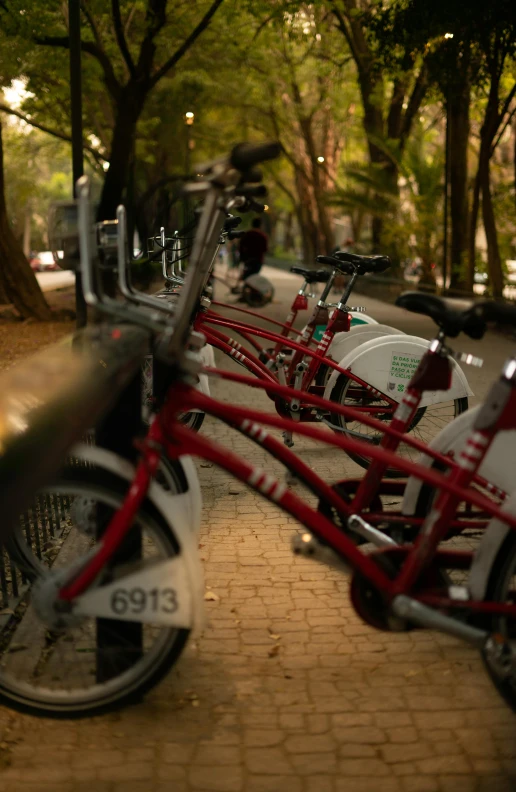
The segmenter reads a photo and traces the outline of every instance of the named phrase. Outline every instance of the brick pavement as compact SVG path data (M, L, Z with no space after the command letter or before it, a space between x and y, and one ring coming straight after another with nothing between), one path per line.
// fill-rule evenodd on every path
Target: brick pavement
M516 789L516 718L501 701L484 674L477 653L449 637L427 632L391 634L372 631L355 616L349 604L346 577L291 555L289 544L297 523L214 467L199 467L205 504L200 542L207 587L217 598L206 603L210 622L202 637L190 645L172 673L142 704L119 713L78 722L39 720L0 709L0 792L228 792L488 792L508 792ZM345 456L300 440L295 449L331 481L359 470ZM280 470L257 446L208 419L203 430L272 472ZM250 399L247 390L220 382L215 385L217 395L245 404ZM267 408L267 397L253 392L253 403Z

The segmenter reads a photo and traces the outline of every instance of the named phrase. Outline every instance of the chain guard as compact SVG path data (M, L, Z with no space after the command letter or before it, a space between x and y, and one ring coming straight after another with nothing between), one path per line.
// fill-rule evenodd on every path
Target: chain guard
M369 625L379 630L391 632L404 632L416 629L416 625L410 623L393 614L387 601L382 592L362 576L359 572L355 572L351 578L350 587L350 597L357 614ZM396 577L405 559L408 548L399 547L391 549L373 551L369 556L391 580ZM441 588L448 585L448 580L446 574L436 566L431 566L423 573L416 590Z

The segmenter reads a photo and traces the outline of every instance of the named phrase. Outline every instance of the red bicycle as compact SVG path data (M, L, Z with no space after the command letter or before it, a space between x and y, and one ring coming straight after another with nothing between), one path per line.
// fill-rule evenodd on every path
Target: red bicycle
M337 431L379 444L382 433L360 418L371 414L386 423L391 420L401 399L405 385L397 378L400 372L395 361L403 360L412 372L428 347L427 342L404 334L392 335L379 340L380 332L373 334L377 340L361 347L358 342L350 346L350 352L339 364L329 356L332 343L336 335L345 335L350 328L350 309L347 302L358 277L368 272L385 270L390 264L386 257L363 257L344 253L334 257L318 257L334 269L298 343L288 338L295 306L307 298L299 292L281 335L218 315L211 308L212 303L205 299L200 303L194 323L195 330L202 333L210 344L232 358L260 380L287 385L304 394L291 399L275 398L276 409L280 415L304 422L321 421ZM467 409L469 391L466 379L460 368L454 364L452 383L446 393L435 389L426 393L406 430L426 443L452 419ZM326 299L337 271L350 275L346 289L330 319ZM307 398L308 394L324 396L333 403L354 407L356 412L342 414L337 410L314 410ZM218 327L228 329L242 337L258 354L254 353L230 336L220 331ZM268 353L264 353L254 336L271 341L276 345ZM315 350L310 350L317 328L326 328ZM353 455L354 460L366 468L369 463L367 455ZM316 271L312 279L322 280L321 272ZM308 270L299 270L308 280L311 276ZM291 432L284 438L288 444L292 442ZM393 468L388 474L394 476L398 473ZM405 446L405 453L410 453L410 446Z
M192 453L221 466L299 520L308 530L294 538L294 550L343 570L352 568L351 597L355 609L367 623L384 630L406 630L416 625L443 631L466 641L481 651L492 679L511 706L516 704L516 673L514 644L516 548L516 504L510 499L503 508L469 486L498 428L515 427L516 361L510 360L480 411L471 439L447 476L414 464L384 448L324 432L315 427L213 400L196 391L188 381L200 366L194 350L199 338L190 331L192 310L201 292L209 262L204 254L218 228L222 192L227 194L250 166L276 153L276 146L238 146L229 160L219 160L205 168L204 183L190 188L206 198L187 280L179 301L173 329L164 322L160 332L147 311L129 315L156 334L155 352L169 367L169 380L157 415L141 445L141 460L130 480L99 480L98 471L66 468L54 487L64 492L79 516L99 507L105 522L99 542L89 537L72 560L42 576L24 601L22 618L14 614L11 642L32 608L37 620L32 622L30 662L11 656L8 639L1 648L0 693L10 705L39 713L67 715L93 714L132 701L154 685L178 658L190 630L200 618L202 592L195 541L184 527L181 507L168 519L152 505L152 481L163 453L173 458ZM264 426L294 431L338 448L371 455L377 473L392 466L421 478L439 493L414 545L399 545L363 521L363 531L380 546L367 555L332 521L264 471L180 424L179 414L198 406L260 443L296 472L319 497L343 514L348 506L342 497L290 451L268 434ZM98 619L107 620L115 636L120 623L131 622L146 630L143 640L131 662L104 682L94 676L99 657L95 628ZM444 386L450 370L443 337L464 330L477 337L498 307L484 303L458 315L440 301L430 304L422 297L418 306L437 319L443 333L428 354L434 357ZM485 553L440 549L460 502L467 502L492 518L485 537ZM86 184L80 182L81 238L90 236ZM449 570L470 570L470 586L449 585ZM98 297L90 291L92 280L89 260L83 255L83 275L88 299L98 305ZM409 389L396 417L406 422L415 404ZM255 386L291 395L285 386L252 380ZM417 372L416 379L423 391L428 377L428 360ZM40 663L36 623L47 633ZM133 543L122 564L116 560L121 546L133 537ZM516 310L506 308L505 321L516 325ZM235 382L250 379L227 371L223 376ZM109 315L115 308L109 303L99 304ZM324 401L312 395L313 404L324 409ZM363 518L350 514L348 525Z

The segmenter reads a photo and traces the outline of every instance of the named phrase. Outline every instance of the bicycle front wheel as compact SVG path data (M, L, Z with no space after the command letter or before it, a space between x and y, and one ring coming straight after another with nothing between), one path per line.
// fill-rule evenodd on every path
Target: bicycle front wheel
M33 572L26 576L22 557L11 570L18 578L18 596L3 603L4 622L0 637L0 699L9 707L33 714L55 717L78 717L99 714L137 701L163 677L180 656L188 639L189 630L162 625L85 616L75 620L71 619L58 629L50 628L42 616L37 587L32 583ZM113 515L121 506L129 484L117 475L91 467L66 466L55 482L37 493L31 506L20 518L25 526L30 522L42 541L51 520L60 527L39 570L38 583L61 568L66 568L89 553L96 544L95 532L107 526ZM177 556L178 546L172 528L147 498L138 514L125 543L126 549L123 560L102 572L95 584L109 583L126 569L150 565Z
M516 602L516 535L511 530L500 548L491 569L485 597L486 601L499 603L514 606ZM486 669L497 690L512 709L516 712L516 670L510 658L505 666L494 660L485 649L482 654ZM490 628L491 634L502 635L508 645L516 647L516 620L506 616L492 616Z

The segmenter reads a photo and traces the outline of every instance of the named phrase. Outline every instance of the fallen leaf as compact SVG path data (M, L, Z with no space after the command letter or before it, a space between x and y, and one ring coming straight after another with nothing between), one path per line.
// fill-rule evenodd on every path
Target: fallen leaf
M268 652L268 658L272 658L278 655L280 649L280 645L276 643Z
M200 705L200 703L198 699L194 699L196 700L192 700L192 706L195 707L199 707Z
M277 634L269 633L269 637L273 640L277 641L278 640L282 637L281 636Z
M207 461L204 461L200 462L200 467L205 468L209 468L213 467L213 463Z
M211 591L207 591L204 596L204 600L207 601L217 601L221 599L218 595Z

